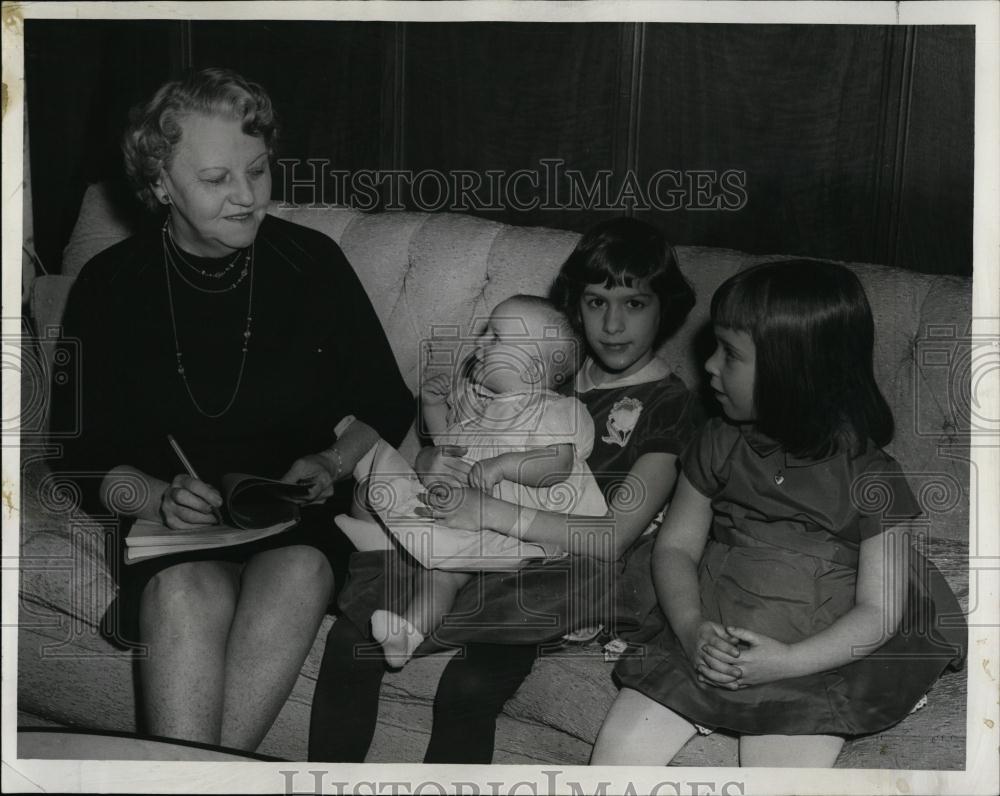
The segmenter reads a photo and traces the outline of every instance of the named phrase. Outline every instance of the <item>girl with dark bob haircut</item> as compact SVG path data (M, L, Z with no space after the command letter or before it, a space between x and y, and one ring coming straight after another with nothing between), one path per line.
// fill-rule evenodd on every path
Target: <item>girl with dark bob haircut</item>
M652 552L651 571L662 614L649 613L642 632L647 641L616 664L614 676L621 689L598 735L590 763L597 765L666 765L698 731L722 730L738 736L741 767L833 767L847 737L880 732L916 710L944 668L963 665L966 634L960 607L940 572L911 544L912 520L922 513L899 464L880 447L892 436L892 418L872 375L873 321L863 288L851 270L837 264L792 260L759 265L730 278L716 291L711 308L717 347L704 366L724 416L709 419L680 457L678 485Z
M637 219L621 217L600 223L584 234L562 268L549 293L553 303L566 313L577 332L582 334L581 298L588 285L600 284L608 288L617 286L632 287L635 282L645 280L659 299L660 321L653 345L656 349L679 328L695 303L695 294L680 271L674 250L659 229Z
M756 348L756 379L753 392L757 428L797 456L812 458L828 455L843 445L855 450L869 438L880 448L891 440L895 429L892 414L875 380L873 369L874 324L869 303L859 279L846 268L831 263L796 259L754 266L731 277L715 292L711 304L711 319L716 326L749 333Z
M279 129L277 119L267 92L258 84L246 80L236 72L223 68L209 68L191 74L182 80L168 82L159 88L150 100L134 107L130 113L130 122L123 138L122 147L126 172L141 202L151 211L158 210L160 202L150 186L156 182L162 169L169 165L182 134L181 119L192 114L228 117L241 120L244 134L263 140L272 159Z

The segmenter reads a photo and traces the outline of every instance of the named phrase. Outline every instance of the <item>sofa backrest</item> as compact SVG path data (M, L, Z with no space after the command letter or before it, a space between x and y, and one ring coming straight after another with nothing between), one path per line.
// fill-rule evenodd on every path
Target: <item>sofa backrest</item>
M459 214L398 212L371 214L344 208L285 207L274 204L272 214L320 230L338 242L363 283L385 329L403 375L412 390L418 387L421 344L440 326L457 327L460 334L468 333L475 319L485 317L497 302L514 293L545 294L557 271L579 238L579 233L538 227L518 227ZM934 534L960 540L967 534L969 461L956 453L968 433L968 346L963 345L970 328L971 280L962 277L934 276L869 264L848 264L865 286L876 321L875 374L894 413L898 433L889 450L907 470L914 490L929 513ZM709 300L716 287L730 275L754 263L776 258L720 249L679 246L677 252L681 267L697 293L698 303L678 333L664 344L660 354L691 387L702 386L704 360L711 349L707 326ZM117 210L107 190L99 184L88 189L75 230L64 253L63 274L56 284L36 281L33 308L42 327L58 323L71 279L92 256L131 233L127 216Z

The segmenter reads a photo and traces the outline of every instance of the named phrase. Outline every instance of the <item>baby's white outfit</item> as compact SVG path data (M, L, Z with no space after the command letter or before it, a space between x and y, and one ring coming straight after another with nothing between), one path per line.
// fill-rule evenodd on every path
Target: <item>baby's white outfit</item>
M586 462L594 443L594 424L586 408L579 400L548 391L493 396L468 386L450 397L449 428L434 439L435 445L460 445L467 448L466 461L473 462L510 452L518 452L569 443L574 449L573 467L564 479L550 487L527 486L504 479L494 488L493 496L526 508L601 517L607 514L607 504ZM368 501L391 535L426 568L454 570L515 570L531 559L558 557L566 554L558 546L525 541L511 535L476 528L465 530L445 527L415 514L415 509L423 504L417 496L427 491L401 455L382 440L356 465L355 475L359 483L368 478ZM527 525L532 515L522 512L522 519ZM337 518L341 529L349 531Z

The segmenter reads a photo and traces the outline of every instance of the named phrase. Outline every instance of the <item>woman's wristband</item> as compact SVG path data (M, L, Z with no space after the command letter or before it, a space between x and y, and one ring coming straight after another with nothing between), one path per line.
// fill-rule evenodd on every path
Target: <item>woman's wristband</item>
M333 466L333 470L331 476L334 482L338 481L344 473L344 465L342 457L335 445L323 451L323 456L326 460L331 462Z

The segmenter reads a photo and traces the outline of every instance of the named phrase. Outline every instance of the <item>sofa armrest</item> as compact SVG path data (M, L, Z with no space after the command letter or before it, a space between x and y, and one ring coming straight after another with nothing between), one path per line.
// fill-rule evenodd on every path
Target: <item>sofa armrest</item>
M73 277L57 275L42 275L34 279L29 298L29 309L36 333L43 339L55 338L61 326L63 314L71 288L75 280Z
M96 628L116 593L116 587L106 559L107 535L113 528L77 509L78 501L73 489L62 480L57 481L44 459L36 458L24 461L21 476L22 514L20 548L20 589L22 601L36 606L51 617L70 617L77 623ZM38 615L41 625L51 624L44 617Z

